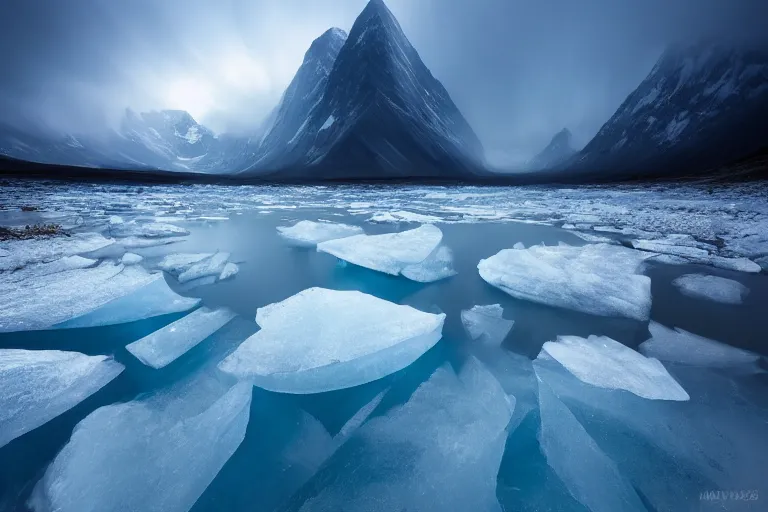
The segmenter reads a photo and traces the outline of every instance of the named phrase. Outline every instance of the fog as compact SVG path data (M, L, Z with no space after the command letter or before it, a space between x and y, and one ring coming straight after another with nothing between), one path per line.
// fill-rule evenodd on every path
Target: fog
M4 0L0 6L0 47L3 57L3 71L0 75L0 123L71 133L96 132L117 123L127 106L138 111L168 108L186 109L200 122L219 132L250 132L256 128L277 102L299 65L312 40L333 25L348 30L366 2L362 0L138 0L123 3L112 0ZM730 39L761 36L768 13L768 1L753 0L388 0L388 5L434 75L441 80L484 143L490 163L515 166L537 153L564 126L573 131L575 144L585 145L652 67L664 48L671 44L707 38Z

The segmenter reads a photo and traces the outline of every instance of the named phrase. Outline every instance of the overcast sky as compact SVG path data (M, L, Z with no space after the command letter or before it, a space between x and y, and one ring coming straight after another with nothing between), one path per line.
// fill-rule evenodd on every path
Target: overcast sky
M220 132L252 129L270 112L293 76L312 40L333 25L348 30L367 0L0 0L0 49L3 55L0 76L0 120L12 123L43 123L57 131L91 132L116 121L127 106L139 110L170 108L186 109L201 122ZM586 144L635 86L639 84L667 45L680 41L761 33L768 18L768 0L388 0L388 5L434 75L441 80L480 137L492 162L514 164L531 157L561 128L570 128L578 145Z

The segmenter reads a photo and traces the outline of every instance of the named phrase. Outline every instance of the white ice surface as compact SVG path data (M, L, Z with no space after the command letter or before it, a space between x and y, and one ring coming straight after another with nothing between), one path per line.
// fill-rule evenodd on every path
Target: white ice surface
M142 223L134 221L110 224L107 231L110 236L121 238L133 237L156 238L163 238L185 236L191 234L188 230L172 224L152 222Z
M35 263L14 271L0 274L0 278L6 280L7 283L16 282L21 282L30 279L40 278L49 275L71 270L83 269L93 267L99 262L93 259L84 258L80 256L66 256L59 259L46 263Z
M224 267L218 278L220 280L225 280L235 276L239 273L239 266L234 263L228 262Z
M721 303L730 304L741 304L749 292L748 288L742 284L736 281L720 277L701 274L687 274L677 278L673 281L673 285L677 287L682 294L694 298L708 300Z
M453 268L453 256L451 250L446 246L438 246L423 262L416 264L407 266L401 270L401 275L411 280L422 283L428 283L438 281L458 274Z
M116 298L85 314L55 325L56 328L79 328L122 324L159 316L187 311L195 307L200 303L200 299L184 297L176 293L169 287L161 274L152 274L152 279L146 284ZM141 269L137 267L137 272L144 273ZM128 266L126 270L135 268Z
M0 332L44 329L88 313L116 299L127 295L163 277L161 274L150 274L138 266L127 267L110 263L103 263L95 268L75 269L37 277L31 277L19 282L0 282Z
M45 350L0 349L0 448L14 439L40 426L77 405L107 384L121 373L125 367L106 356L88 356L80 353Z
M539 358L551 357L561 364L568 371L584 383L603 388L625 390L643 398L659 400L685 401L690 398L688 394L657 359L647 357L610 338L602 336L591 336L587 339L576 336L558 336L557 342L546 342L543 346Z
M72 256L97 250L112 244L114 241L96 233L79 233L69 236L61 236L50 238L38 238L23 240L0 242L0 249L8 253L0 256L0 272L12 271L33 263L47 263L68 256Z
M101 407L89 415L77 425L69 442L56 457L34 489L30 503L35 512L187 512L209 485L243 440L248 423L252 389L249 384L238 384L228 389L219 383L194 382L145 399Z
M212 257L215 253L179 253L165 256L162 261L158 264L158 268L167 272L176 277L190 268L194 264Z
M492 304L494 305L476 306L468 310L462 310L461 315L462 324L467 333L472 340L479 341L495 346L500 346L511 330L514 324L514 320L507 320L503 318L503 314L504 310L500 304Z
M211 257L195 263L178 275L178 282L183 283L209 276L220 276L224 271L230 257L230 254L226 252L218 252Z
M651 321L648 327L652 337L638 346L638 350L644 355L666 361L695 366L722 367L751 364L756 362L762 357L758 354L688 332L679 328L671 329L657 322Z
M176 321L126 346L127 350L146 365L156 369L162 368L168 365L213 334L235 317L234 313L226 309L211 310L203 307Z
M435 226L427 224L415 229L402 232L378 235L359 235L325 242L318 244L318 251L329 253L347 262L367 268L394 275L398 275L407 267L421 263L431 255L439 245L442 239L442 232Z
M329 222L316 222L303 220L290 227L277 227L278 233L285 239L294 245L304 247L314 247L319 243L351 236L365 234L361 227L344 224Z
M606 244L597 244L580 247L562 246L553 247L535 246L524 250L518 249L504 250L478 264L479 273L485 281L516 298L601 316L620 316L642 321L648 319L651 305L650 277L637 274L643 261L649 256L641 252Z
M125 265L134 265L139 263L143 261L143 257L137 254L133 253L127 253L122 256L120 262Z
M310 288L281 302L260 308L255 319L262 329L248 339L232 354L220 364L219 368L240 378L252 380L255 385L272 391L300 394L316 393L352 387L379 379L404 368L416 360L440 340L445 316L425 313L407 306L397 305L357 291L338 291L319 288Z
M496 379L475 359L470 358L463 365L458 375L448 366L441 367L411 395L407 402L367 421L350 440L360 447L348 461L343 458L351 456L342 451L325 465L334 475L326 481L322 472L317 478L324 484L315 486L318 492L302 504L301 512L340 510L359 511L380 511L411 510L423 512L464 511L499 512L501 508L496 497L496 482L507 436L506 429L512 413L513 406Z

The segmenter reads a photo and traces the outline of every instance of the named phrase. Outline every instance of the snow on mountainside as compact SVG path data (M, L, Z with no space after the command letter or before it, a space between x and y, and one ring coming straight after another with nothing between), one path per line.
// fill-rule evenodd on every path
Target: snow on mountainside
M527 163L526 167L531 170L544 170L554 168L564 164L578 152L572 146L572 134L566 127L554 136L549 144L537 155Z
M768 51L701 43L693 46L672 48L663 55L648 76L628 98L574 161L573 170L647 172L660 174L712 168L755 152L768 145Z
M322 88L307 97L286 124L290 124L291 130L266 144L266 153L251 172L279 171L278 177L347 178L438 177L457 177L470 175L482 166L483 150L478 139L439 81L434 78L406 37L397 21L382 0L371 0L355 22L327 77L314 84ZM275 126L282 122L279 115Z

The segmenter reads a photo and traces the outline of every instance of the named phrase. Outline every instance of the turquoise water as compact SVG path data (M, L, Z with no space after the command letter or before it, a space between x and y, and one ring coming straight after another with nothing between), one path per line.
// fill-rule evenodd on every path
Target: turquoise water
M125 350L126 345L183 316L171 315L116 326L52 331L0 334L0 348L55 349L113 355L127 369L115 380L71 410L0 448L0 510L24 510L32 489L79 422L100 406L131 400L168 387L199 372L210 369L258 329L253 320L257 308L280 301L312 286L343 290L358 290L396 303L448 314L441 341L413 365L384 379L352 389L314 395L281 395L254 388L248 429L243 443L194 506L193 511L296 510L375 451L363 446L365 441L354 436L324 463L303 423L308 413L333 437L358 410L384 391L388 391L373 413L379 417L403 402L443 364L459 370L474 350L461 325L460 311L481 304L501 304L515 324L502 349L534 359L544 343L560 335L606 335L633 348L649 337L647 323L588 315L514 299L484 282L477 273L477 262L517 243L584 245L582 240L566 230L533 224L511 223L443 224L444 243L453 249L456 277L426 285L341 263L329 254L291 247L276 235L275 228L303 219L356 223L356 219L333 211L303 210L299 213L243 213L228 221L191 224L192 236L178 243L139 251L147 265L169 253L228 251L241 270L234 279L180 293L200 298L207 307L227 307L240 315L228 325L161 371L144 366ZM652 265L646 273L652 278L653 307L650 318L666 325L675 326L736 346L768 355L767 276L745 274L692 265ZM537 437L539 416L535 409L508 435L497 479L496 497L504 510L588 510L572 496L542 455ZM743 305L730 306L683 297L670 283L677 277L695 271L739 280L752 290ZM768 382L763 374L722 379L723 386L736 386L759 415L768 411ZM613 419L595 420L595 411L574 411L602 446L614 443L613 454L624 446L619 438L628 436ZM682 472L679 495L671 501L692 511L720 504L702 503L695 491L718 486L700 475ZM381 454L381 459L363 461L370 479L386 482L388 474L409 461L395 453ZM664 468L675 466L663 451L647 445L647 440L628 442L647 457L640 465ZM693 382L692 397L699 379L693 369L670 369L679 380ZM409 225L364 225L369 235L407 229ZM750 510L754 503L726 503L727 509ZM649 511L659 501L641 495ZM713 401L712 414L718 414L720 405ZM755 444L765 447L765 438Z

